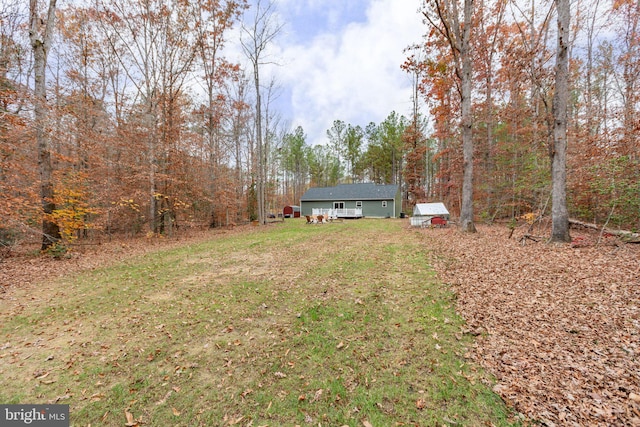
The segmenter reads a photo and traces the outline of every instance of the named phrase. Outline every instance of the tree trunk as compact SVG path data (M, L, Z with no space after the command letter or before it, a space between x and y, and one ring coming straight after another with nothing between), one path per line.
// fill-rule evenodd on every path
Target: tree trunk
M156 121L153 112L153 106L150 104L148 116L147 114L149 132L147 144L149 168L149 191L150 195L149 204L150 228L151 232L155 233L159 233L158 203L156 177L157 164L156 151ZM151 103L153 101L147 101Z
M268 135L263 135L262 122L262 111L259 70L262 62L261 57L264 51L281 30L282 26L278 26L273 22L274 4L269 0L265 6L258 0L255 6L256 10L255 19L251 27L243 26L243 33L249 36L249 41L241 41L244 53L250 60L253 67L256 95L255 122L257 155L256 176L256 182L258 221L262 224L266 224L266 205L267 153L265 139Z
M46 72L47 58L54 26L55 18L56 0L50 0L45 28L41 33L40 28L42 21L38 14L37 0L30 0L30 39L34 57L35 126L38 151L38 165L40 180L40 193L43 212L42 229L43 236L41 249L46 250L61 239L60 229L57 224L51 221L51 214L55 211L53 176L53 171L51 159L49 136L46 131L48 115L48 111L46 103Z
M554 119L553 128L552 172L552 229L551 242L567 242L571 240L569 232L569 221L566 197L566 162L567 140L567 109L569 92L568 87L569 80L568 67L568 47L569 39L570 7L569 0L555 0L558 16L557 20L558 30L557 54L556 59L555 91L553 101L553 115Z
M256 93L256 105L255 109L256 113L255 121L257 153L258 162L257 163L257 207L258 221L262 224L266 224L265 211L265 190L264 161L263 154L264 148L262 130L262 116L261 99L259 73L259 65L256 60L254 67L254 82Z
M464 5L464 26L462 30L462 41L460 54L462 63L461 82L461 104L463 152L463 180L461 213L460 220L462 230L466 232L477 232L474 223L473 194L473 156L474 152L472 128L473 120L471 106L472 66L472 53L470 47L470 32L472 19L473 5L473 0L465 0Z

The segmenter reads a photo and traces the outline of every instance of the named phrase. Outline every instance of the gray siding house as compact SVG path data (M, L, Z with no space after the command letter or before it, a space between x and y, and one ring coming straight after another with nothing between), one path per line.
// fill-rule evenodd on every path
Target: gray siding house
M306 191L300 200L301 216L314 215L314 210L333 210L338 217L375 217L379 218L398 217L401 211L401 197L398 185L379 185L372 183L361 183L357 184L341 184L334 187L314 187Z

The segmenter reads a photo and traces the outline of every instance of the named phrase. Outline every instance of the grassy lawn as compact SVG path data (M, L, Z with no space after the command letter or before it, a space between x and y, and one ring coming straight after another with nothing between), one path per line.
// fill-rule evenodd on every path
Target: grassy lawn
M214 237L210 241L152 253L114 266L94 270L28 291L11 290L16 301L0 300L0 403L70 403L72 425L221 426L280 426L511 425L508 409L491 390L491 378L463 356L473 337L461 333L462 320L456 315L454 294L435 280L427 262L429 252L419 233L403 229L405 223L398 220L362 220L307 226L302 219Z

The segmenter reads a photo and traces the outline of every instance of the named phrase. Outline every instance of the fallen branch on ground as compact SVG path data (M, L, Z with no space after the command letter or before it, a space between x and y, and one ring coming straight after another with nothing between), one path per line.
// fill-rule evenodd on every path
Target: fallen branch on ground
M531 240L535 242L539 242L545 238L541 236L536 236L528 234L524 234L519 240L522 245L525 245L527 239Z
M609 228L598 226L597 224L589 223L584 222L573 219L569 219L569 223L572 225L576 225L596 230L619 237L623 242L630 243L640 243L640 233L635 233L631 231L623 230L613 230Z

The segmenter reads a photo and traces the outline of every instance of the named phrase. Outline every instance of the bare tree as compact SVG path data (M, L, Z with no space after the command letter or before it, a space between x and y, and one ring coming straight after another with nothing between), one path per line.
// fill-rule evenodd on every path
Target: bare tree
M569 0L555 0L557 11L557 46L555 80L555 89L552 108L554 120L553 127L553 148L551 153L552 161L552 229L551 240L557 242L565 242L570 241L568 211L566 197L566 162L567 140L567 111L569 92L568 52L570 28L570 7Z
M260 76L261 66L267 64L265 58L266 50L283 28L274 19L274 3L269 0L265 6L262 1L258 0L255 6L255 12L252 23L242 25L242 34L247 36L241 40L243 51L251 63L253 70L253 77L256 95L255 108L255 126L257 158L256 171L256 184L258 212L258 221L262 224L266 223L266 207L267 151L264 144L262 118L262 106Z
M459 81L459 91L461 103L461 129L463 148L463 175L462 202L460 220L462 230L466 232L476 232L474 221L473 198L473 155L474 151L472 127L473 123L471 96L472 88L472 56L470 40L472 27L473 5L473 0L464 0L463 7L462 24L459 16L458 0L434 0L427 3L430 8L429 12L424 10L423 14L432 27L444 38L450 47L454 62L456 75Z
M227 76L231 81L238 76L237 66L227 61L222 55L222 50L226 41L225 37L239 18L246 5L245 1L226 0L222 2L218 0L195 1L192 6L196 24L194 30L197 36L197 50L200 61L199 65L204 73L203 80L206 96L206 103L203 107L203 129L205 133L205 142L208 153L208 177L210 181L210 196L213 200L217 200L217 192L223 190L222 183L225 178L218 175L226 162L221 152L224 138L223 125L224 117L234 114L226 95ZM221 211L227 208L224 204L214 202L212 208L210 226L214 227L218 225L218 219ZM237 138L232 128L232 138Z
M38 165L41 189L40 193L43 212L42 230L43 234L42 250L46 250L60 240L61 236L59 227L50 217L55 210L53 176L53 170L51 161L50 140L46 130L48 115L48 111L46 103L46 76L47 56L50 49L55 23L56 0L50 0L47 13L46 19L42 18L39 13L37 0L30 0L30 26L29 33L34 59L34 84L35 106L35 126L38 151Z
M233 143L233 156L235 164L236 196L236 221L241 221L244 217L242 211L245 180L246 180L245 169L243 166L243 159L245 159L248 168L251 151L249 130L251 115L251 107L247 98L247 91L249 84L248 79L242 73L238 73L237 79L233 80L230 89L230 97L232 100L232 113L230 119L231 139ZM245 211L248 211L248 203L246 207Z
M180 104L186 78L190 75L191 68L196 55L196 46L192 44L190 29L193 17L189 15L185 4L176 0L114 0L109 2L99 1L107 19L100 20L104 32L110 35L109 40L114 55L129 79L135 86L139 103L140 124L145 133L148 168L149 210L150 227L153 232L162 233L167 225L171 225L172 210L167 201L170 184L167 179L170 175L168 171L172 161L171 155L178 141L182 121Z
M478 31L479 37L475 37L483 44L475 45L479 53L479 65L484 82L485 100L484 115L486 123L486 145L484 155L486 172L484 177L488 191L487 206L490 210L495 195L494 164L494 147L495 109L494 92L496 68L495 59L498 55L498 44L500 39L502 23L507 5L505 1L491 2L481 0L479 7Z

